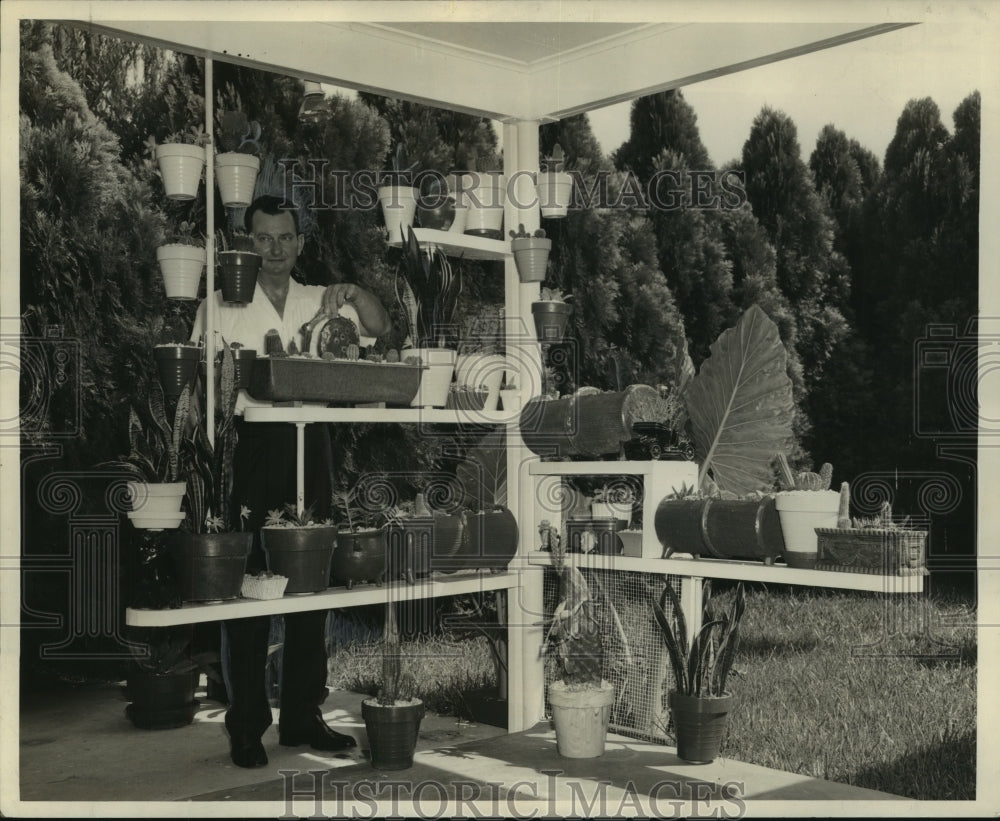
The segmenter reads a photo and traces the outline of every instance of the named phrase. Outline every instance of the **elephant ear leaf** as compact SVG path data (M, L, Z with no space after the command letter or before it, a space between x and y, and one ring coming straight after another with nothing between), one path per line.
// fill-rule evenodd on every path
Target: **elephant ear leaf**
M757 305L746 310L734 327L723 332L710 349L710 354L688 386L684 396L696 449L696 458L700 461L699 485L703 484L710 473L719 489L741 495L771 488L773 481L772 461L776 453L785 451L792 438L791 426L793 414L792 384L786 372L786 352L780 340L777 327Z

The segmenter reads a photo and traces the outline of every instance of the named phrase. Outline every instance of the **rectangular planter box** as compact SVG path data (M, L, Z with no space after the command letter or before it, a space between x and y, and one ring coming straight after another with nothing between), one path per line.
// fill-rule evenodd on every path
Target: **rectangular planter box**
M381 363L361 361L258 356L253 365L248 392L255 399L271 401L301 401L343 403L347 404L381 402L391 405L409 405L416 393L423 367L400 363Z
M854 569L858 572L883 572L891 574L923 568L925 563L926 532L910 530L826 528L816 528L818 543L818 562L827 565Z

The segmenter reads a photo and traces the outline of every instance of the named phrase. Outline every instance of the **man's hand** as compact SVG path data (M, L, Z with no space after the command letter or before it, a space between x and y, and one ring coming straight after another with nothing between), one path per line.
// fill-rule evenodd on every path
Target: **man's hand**
M353 283L337 283L327 287L322 300L323 311L331 316L337 316L342 306L349 303L354 307L363 326L362 330L366 336L379 336L389 331L390 324L388 315L380 302L373 294Z

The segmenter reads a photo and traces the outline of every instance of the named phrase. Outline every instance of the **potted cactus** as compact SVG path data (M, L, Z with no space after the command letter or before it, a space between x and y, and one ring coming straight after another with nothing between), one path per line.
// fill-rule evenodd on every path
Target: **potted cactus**
M336 544L336 527L332 520L314 521L312 508L299 509L295 504L287 503L281 508L269 510L264 525L260 530L262 546L267 557L268 570L287 577L286 594L323 592L329 585L331 560Z
M252 302L256 288L257 276L262 265L262 257L253 250L253 239L241 231L234 232L229 243L224 232L220 230L217 234L216 253L221 291L224 301L229 303L244 304Z
M538 229L532 233L526 231L523 224L519 224L517 231L513 230L509 232L511 239L511 247L520 280L522 283L539 282L544 281L549 254L552 246L552 240L547 238L544 229Z
M551 289L543 287L538 300L534 301L531 306L538 340L543 343L557 343L561 341L565 333L573 308L569 301L572 295L564 295L559 289Z
M418 190L412 186L411 174L420 166L418 162L409 163L404 143L400 141L392 157L392 171L388 178L377 190L378 199L382 209L390 245L401 245L406 238L407 230L412 228L416 211Z
M215 157L215 174L223 204L228 207L247 207L252 201L260 164L259 160L261 127L256 121L251 122L241 110L221 111L218 117L218 135L220 144L224 150Z
M147 139L147 146L157 163L164 186L165 195L170 199L188 201L196 198L206 159L206 137L202 125L192 127L185 132L178 132L170 136L161 144L157 144L152 136Z
M566 216L572 199L573 179L571 175L563 170L564 156L561 146L556 142L551 157L543 159L542 163L544 170L538 172L536 187L542 217L551 218L561 218Z
M833 470L831 463L824 463L819 472L792 472L785 456L782 452L778 455L779 477L783 490L777 494L776 505L780 520L785 548L784 559L791 568L815 568L818 554L818 544L816 528L837 528L840 494L830 489Z
M191 300L197 299L202 273L206 263L206 252L204 246L204 239L194 233L196 225L192 222L181 220L174 233L174 241L157 247L156 254L163 278L166 295L170 299Z
M372 766L376 769L392 771L409 769L413 763L413 756L425 708L422 700L413 696L413 679L402 670L402 655L394 602L390 599L386 604L382 652L381 678L377 696L364 699L362 703L362 716L365 722L370 749Z

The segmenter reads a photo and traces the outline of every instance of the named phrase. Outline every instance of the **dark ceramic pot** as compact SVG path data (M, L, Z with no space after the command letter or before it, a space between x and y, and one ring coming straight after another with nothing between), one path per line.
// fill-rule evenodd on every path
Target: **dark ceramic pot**
M677 755L686 762L699 764L710 763L718 756L728 721L728 715L735 705L735 698L732 694L716 697L702 697L672 692L668 696L677 745Z
M544 343L558 343L563 339L573 308L571 304L563 302L545 300L532 303L532 312L538 341Z
M313 593L323 591L328 587L331 561L336 543L336 530L335 526L299 527L285 528L264 526L261 530L261 542L267 558L268 569L277 574L286 576L289 580L284 594Z
M502 508L492 511L466 514L461 547L456 555L456 559L462 568L488 569L498 571L506 569L518 546L518 526L513 514L508 508Z
M238 251L222 251L217 254L219 262L219 277L223 300L228 303L246 304L253 301L258 274L262 265L262 257L254 252Z
M372 582L380 585L386 573L386 535L383 529L366 529L355 531L339 531L331 564L331 584L344 585L349 589L356 583Z
M193 534L186 531L177 531L170 545L181 599L185 601L207 601L235 599L239 597L246 565L246 561L252 545L252 533Z
M400 703L388 706L379 705L374 699L366 699L362 704L362 713L366 728L371 751L372 767L381 770L403 770L412 767L415 747L425 709L423 702L418 699L411 699L409 703Z
M185 385L192 386L196 375L199 361L202 356L202 349L196 346L174 345L155 346L153 352L164 394L168 397L176 397L181 394Z
M178 673L157 674L139 670L134 670L128 673L127 692L131 702L126 709L126 715L136 727L143 729L171 729L191 724L198 704L194 697L195 690L199 677L197 671Z

